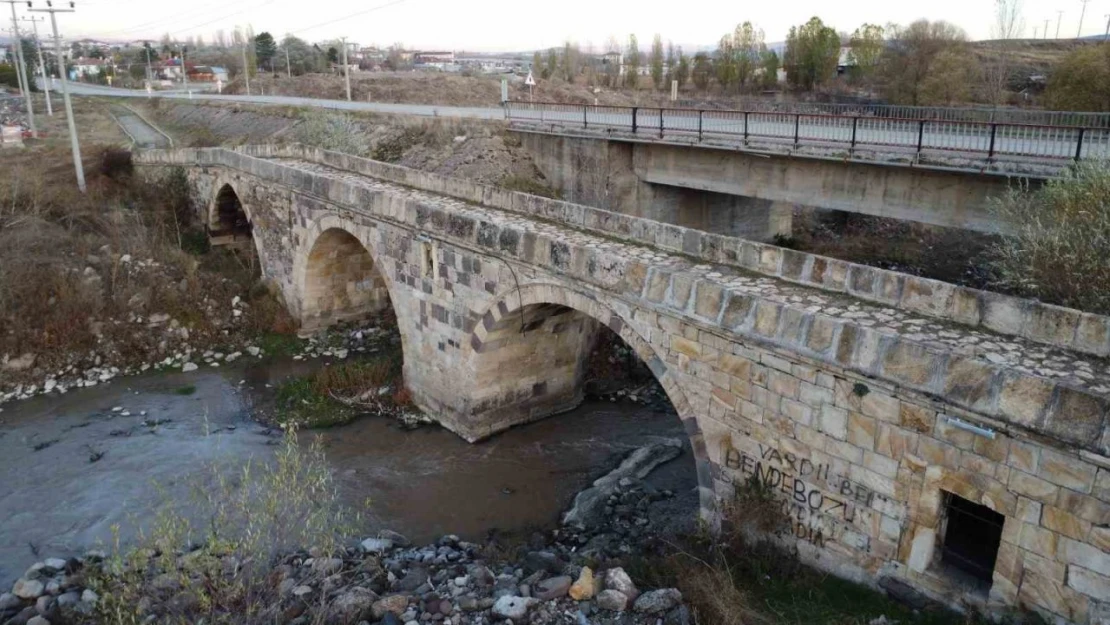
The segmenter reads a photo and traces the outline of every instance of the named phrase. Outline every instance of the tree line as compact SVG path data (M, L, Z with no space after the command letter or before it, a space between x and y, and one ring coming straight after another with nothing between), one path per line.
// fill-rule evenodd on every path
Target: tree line
M587 85L669 91L676 81L680 90L729 95L749 94L772 89L785 89L802 93L829 92L852 93L894 104L946 106L971 103L997 105L1016 103L1023 91L1038 97L1044 90L1043 103L1053 108L1110 112L1110 44L1083 46L1064 58L1049 76L1046 84L1015 60L1015 43L1020 34L1020 0L995 0L996 12L992 44L974 47L963 29L947 21L918 20L906 25L864 23L850 33L837 30L816 16L789 29L785 44L777 50L767 45L764 30L747 20L722 36L714 50L689 55L656 33L646 55L634 34L622 45L612 36L599 55L590 45L584 52L574 43L533 53L533 66L538 78L573 81L584 75Z

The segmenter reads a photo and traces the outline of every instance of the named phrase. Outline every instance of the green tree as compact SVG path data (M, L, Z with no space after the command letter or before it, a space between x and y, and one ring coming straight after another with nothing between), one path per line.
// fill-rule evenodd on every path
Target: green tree
M691 72L691 79L697 88L703 91L707 90L713 70L709 55L704 52L697 52L694 58L693 65Z
M288 68L291 74L298 75L322 71L325 65L325 57L315 48L304 41L290 34L285 36L281 45L282 56L288 54Z
M778 72L781 65L779 55L773 50L765 50L762 56L761 63L761 67L762 73L761 78L762 88L767 89L773 89L777 87L778 83Z
M714 65L714 69L717 80L723 91L728 91L731 85L735 84L737 81L738 72L736 64L736 54L734 46L734 40L731 34L726 34L719 42Z
M733 34L733 46L736 79L739 87L743 88L747 85L755 70L760 65L761 57L766 48L764 41L764 34L762 30L757 28L750 22L745 22L737 26Z
M558 66L558 57L555 48L549 48L547 52L545 65L543 71L542 76L545 80L555 76Z
M254 48L258 63L263 66L268 65L273 72L273 60L277 53L277 46L275 41L271 34L267 32L262 32L254 38Z
M653 39L650 60L650 71L653 84L657 90L661 89L663 85L664 75L664 49L661 36L657 33Z
M334 65L340 62L339 54L339 50L334 46L330 46L327 50L326 56L329 63Z
M850 49L848 57L851 67L851 77L865 84L869 83L878 68L885 45L885 32L882 26L871 24L865 24L855 30L851 36L849 45Z
M573 82L579 71L581 55L577 46L568 41L564 45L563 52L560 61L560 73L566 82Z
M1110 45L1103 45L1081 47L1067 55L1052 72L1049 78L1046 91L1046 101L1048 106L1054 109L1082 111L1110 112Z
M636 35L632 34L629 38L629 42L625 57L625 71L624 82L626 87L637 88L639 83L639 72L641 64L641 56Z
M541 52L538 50L534 52L532 60L532 70L534 78L542 77L543 67L543 58Z
M890 34L889 41L882 55L878 75L882 93L891 103L917 105L924 101L923 86L935 58L943 51L952 49L966 53L965 47L966 35L959 27L943 21L918 20L906 27L893 26L889 28Z
M683 52L682 48L680 46L677 50L677 68L674 73L674 80L678 81L678 86L680 90L685 86L689 79L690 69L690 63L689 58Z
M666 55L664 77L663 82L668 90L672 82L676 80L676 76L678 67L678 60L675 46L672 41L668 41Z
M934 58L922 83L920 93L920 104L949 106L970 101L973 86L977 84L981 75L978 65L973 56L958 48L951 48L942 51Z
M803 25L791 28L788 34L784 60L788 81L796 87L809 91L823 84L835 75L840 51L840 38L835 29L825 25L821 19L815 16Z

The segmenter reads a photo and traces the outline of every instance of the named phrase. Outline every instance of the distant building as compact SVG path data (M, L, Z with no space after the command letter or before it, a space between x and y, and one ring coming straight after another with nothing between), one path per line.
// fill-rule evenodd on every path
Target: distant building
M227 82L229 78L228 70L226 68L211 66L195 66L188 69L188 77L191 82L216 82L218 81Z
M454 65L456 61L455 53L447 51L417 51L413 53L413 62L415 66L432 67L439 69L444 69L450 65Z
M82 76L92 77L101 74L104 68L109 67L110 63L104 59L90 58L80 58L73 61L73 68L71 72L71 78L74 80Z

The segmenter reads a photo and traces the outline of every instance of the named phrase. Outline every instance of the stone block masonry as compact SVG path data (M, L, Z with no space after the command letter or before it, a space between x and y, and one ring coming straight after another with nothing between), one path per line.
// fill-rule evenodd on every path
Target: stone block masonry
M772 537L814 565L871 585L891 577L955 606L977 606L995 613L1031 608L1055 620L1096 624L1109 613L1110 480L1106 319L581 206L519 194L300 146L262 146L240 150L212 149L140 152L135 161L146 176L176 165L185 167L204 218L224 185L231 185L250 220L266 278L279 286L291 311L310 328L390 304L396 312L404 350L406 383L421 408L470 441L571 408L581 400L584 354L600 325L613 330L650 366L683 420L696 456L704 516L714 521L720 500L754 475L775 488L791 525ZM977 506L1001 519L993 538L998 547L977 584L953 568L955 501Z

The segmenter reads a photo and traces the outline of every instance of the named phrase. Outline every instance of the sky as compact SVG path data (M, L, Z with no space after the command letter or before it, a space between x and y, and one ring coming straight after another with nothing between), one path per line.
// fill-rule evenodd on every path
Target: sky
M747 3L713 0L686 2L649 0L419 0L187 0L178 3L161 0L76 0L76 13L58 15L63 37L74 39L87 36L117 40L158 39L167 32L176 38L200 35L208 39L219 29L229 32L237 26L251 25L256 32L268 31L278 38L289 32L313 42L345 36L363 45L404 43L406 47L495 52L546 49L568 40L602 49L612 35L625 44L630 33L636 33L642 49L647 49L655 33L686 48L711 47L738 23L751 21L764 30L767 42L783 41L790 26L801 23L816 15L839 30L850 32L863 23L907 23L919 18L948 20L964 28L972 39L990 39L996 0L932 0L923 3L904 0L787 0ZM1057 10L1062 10L1060 37L1076 36L1083 0L1015 0L1021 2L1025 37L1042 36L1047 18L1049 37L1056 36ZM1110 11L1110 0L1088 0L1082 35L1103 34ZM35 6L44 6L45 0L34 0Z

